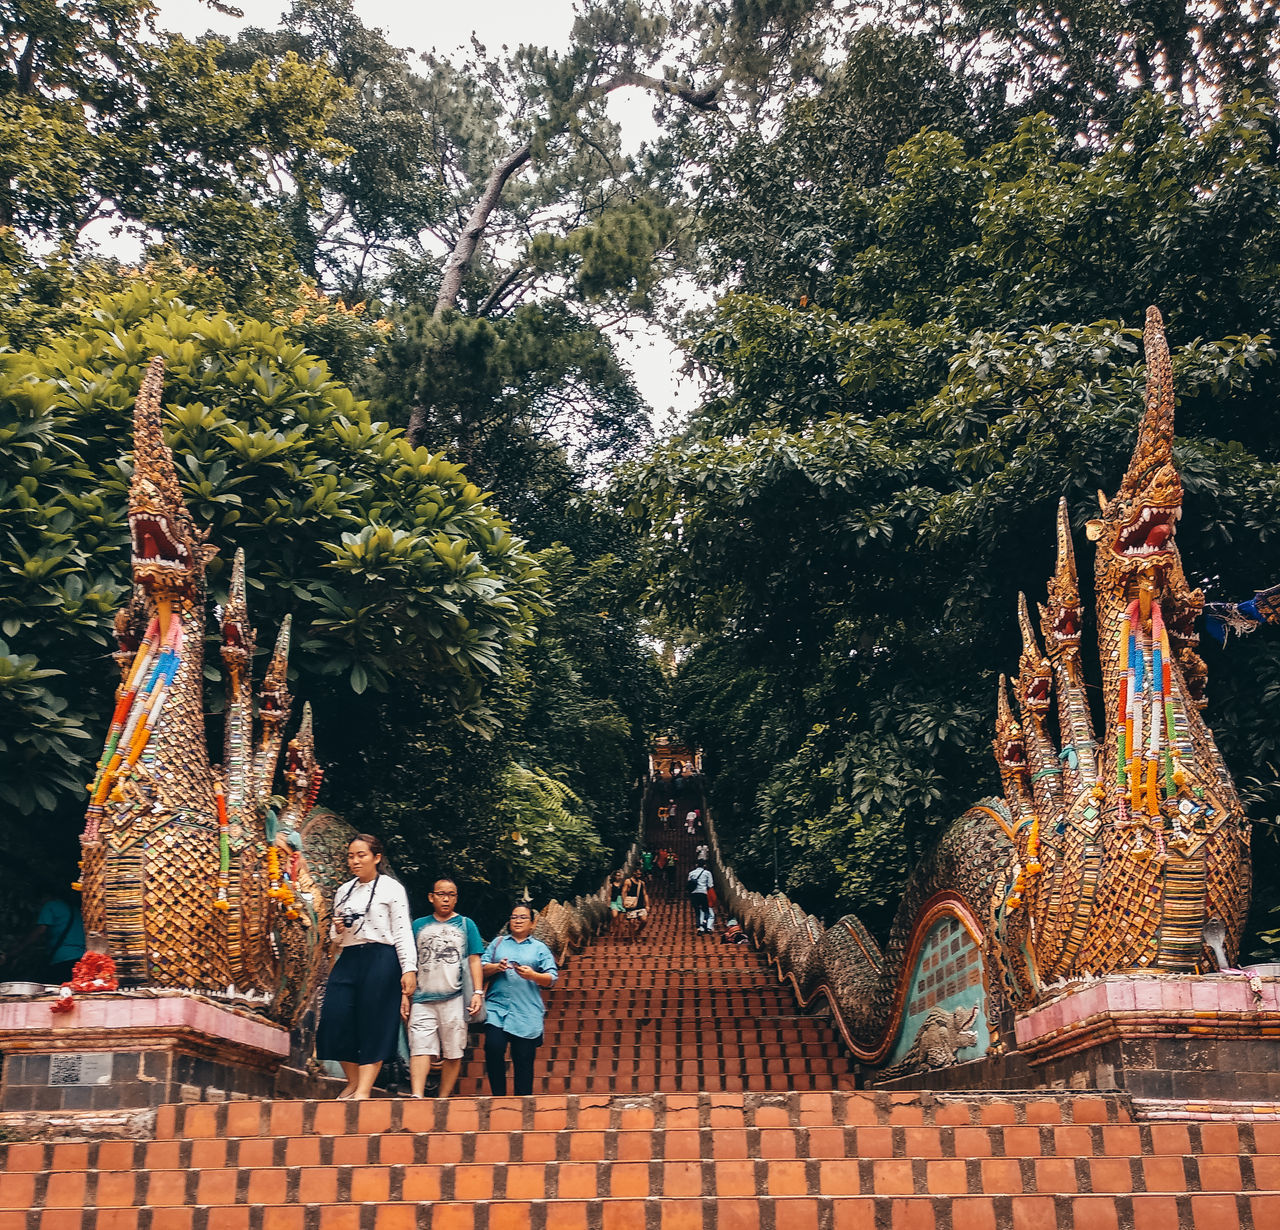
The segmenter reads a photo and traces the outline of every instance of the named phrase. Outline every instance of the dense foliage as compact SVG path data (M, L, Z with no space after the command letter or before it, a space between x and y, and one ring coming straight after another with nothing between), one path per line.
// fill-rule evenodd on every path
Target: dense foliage
M124 593L128 406L148 355L166 355L168 426L192 509L223 551L211 570L212 600L222 595L231 548L246 548L261 642L286 612L295 616L295 691L314 702L329 805L390 838L394 860L418 889L440 871L459 877L476 913L497 920L511 894L562 895L590 883L631 834L644 742L673 720L706 751L733 860L759 885L780 882L807 904L885 919L914 860L944 822L996 780L989 753L995 674L1016 661L1015 595L1039 595L1051 564L1053 507L1064 492L1078 526L1127 461L1144 374L1136 329L1148 302L1163 308L1175 357L1186 510L1179 537L1189 570L1222 598L1277 580L1276 314L1280 187L1275 5L997 7L895 0L874 12L815 0L731 4L606 0L580 5L567 46L417 57L362 22L355 0L293 0L277 26L191 41L160 30L152 0L0 1L0 792L12 813L52 817L46 830L6 830L19 876L37 886L51 847L75 841L82 783L110 692L109 617ZM1280 644L1261 636L1210 657L1214 727L1259 819L1280 811L1280 750L1270 709L1280 691ZM677 329L708 396L689 422L655 445L645 402L613 339L638 319ZM607 105L624 88L652 98L660 137L628 150ZM136 269L99 258L85 241L121 225L150 249ZM1278 847L1259 836L1260 908L1270 907ZM673 700L655 666L655 642L678 667Z
M687 733L708 749L722 811L751 878L771 883L776 842L780 883L812 908L853 907L883 925L919 852L958 811L998 784L989 748L997 672L1017 666L1016 593L1040 596L1052 566L1054 505L1066 493L1078 528L1095 506L1095 489L1113 490L1130 456L1143 382L1138 328L1147 302L1165 310L1180 400L1178 454L1188 494L1179 539L1189 570L1221 598L1248 594L1280 573L1270 531L1277 515L1276 366L1266 326L1274 317L1279 175L1274 104L1245 97L1204 129L1173 105L1144 98L1114 140L1092 149L1065 138L1051 116L1023 119L1005 141L926 130L884 155L883 172L808 201L826 243L804 251L783 245L747 253L747 235L719 235L755 291L726 295L700 323L690 350L712 380L712 396L686 429L622 481L632 514L651 532L651 603L699 634L678 681ZM1254 805L1275 810L1277 742L1257 703L1278 680L1280 647L1258 640L1211 656L1213 721L1237 774L1253 777ZM789 115L777 145L751 137L740 182L790 174L800 130L813 123L804 148L819 148L829 119L805 102ZM1260 835L1260 881L1268 904L1275 847Z

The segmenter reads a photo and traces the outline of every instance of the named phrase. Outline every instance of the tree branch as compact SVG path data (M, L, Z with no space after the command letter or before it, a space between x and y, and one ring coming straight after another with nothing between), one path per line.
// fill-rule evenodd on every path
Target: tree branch
M532 144L526 143L505 157L492 171L481 195L475 204L461 235L447 261L434 310L434 316L438 318L443 312L456 305L465 276L470 267L490 218L500 199L507 182L531 158Z
M516 265L499 283L481 305L476 313L480 317L487 316L489 312L501 299L511 287L515 283L525 275L527 267L523 265Z
M433 314L438 318L447 310L456 306L466 274L470 268L490 219L500 200L507 183L532 157L532 144L527 142L506 156L492 171L446 263ZM598 85L584 90L577 98L573 111L624 87L633 86L676 98L699 111L716 110L723 82L719 81L703 89L696 89L686 83L659 78L637 72L623 72ZM563 130L567 123L562 121L558 130Z

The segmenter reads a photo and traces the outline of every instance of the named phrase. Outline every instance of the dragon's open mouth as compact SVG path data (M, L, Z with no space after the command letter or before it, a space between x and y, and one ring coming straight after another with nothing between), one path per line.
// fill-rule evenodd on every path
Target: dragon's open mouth
M1063 607L1056 616L1052 629L1052 635L1057 642L1075 641L1079 639L1080 633L1080 617L1078 607Z
M1128 558L1139 558L1155 555L1170 549L1177 522L1182 512L1179 507L1152 507L1148 506L1133 520L1119 529L1116 539L1115 551L1118 555Z
M186 547L179 541L168 518L157 514L136 514L129 517L132 542L133 565L152 565L164 568L185 569L190 567L190 559Z
M1030 707L1037 710L1048 708L1050 701L1050 681L1048 677L1038 674L1031 679L1027 688L1026 699Z
M1025 750L1021 739L1009 741L1002 750L1001 760L1004 767L1012 769L1020 769L1026 766Z

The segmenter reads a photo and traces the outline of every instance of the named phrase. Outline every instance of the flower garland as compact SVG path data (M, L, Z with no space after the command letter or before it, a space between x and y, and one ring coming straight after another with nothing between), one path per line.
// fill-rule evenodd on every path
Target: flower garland
M296 895L287 875L282 877L278 847L273 844L268 847L267 854L269 887L268 896L277 902L287 918L295 919L300 916L295 904Z
M114 961L108 953L86 952L74 966L71 980L63 984L56 998L50 1006L51 1013L70 1013L74 1006L74 994L118 990L118 983Z

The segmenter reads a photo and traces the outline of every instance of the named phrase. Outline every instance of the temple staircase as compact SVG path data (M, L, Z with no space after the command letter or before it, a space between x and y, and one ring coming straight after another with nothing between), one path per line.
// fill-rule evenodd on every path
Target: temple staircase
M532 1098L484 1097L482 1055L475 1047L454 1099L379 1098L361 1104L307 1101L199 1103L161 1107L153 1140L0 1144L0 1230L1269 1230L1280 1225L1280 1122L1136 1122L1132 1102L1122 1094L944 1094L858 1091L828 1023L802 1014L757 953L696 934L683 883L694 848L682 830L649 831L650 843L675 845L681 864L673 894L655 899L649 927L635 943L608 935L572 958L553 995Z

